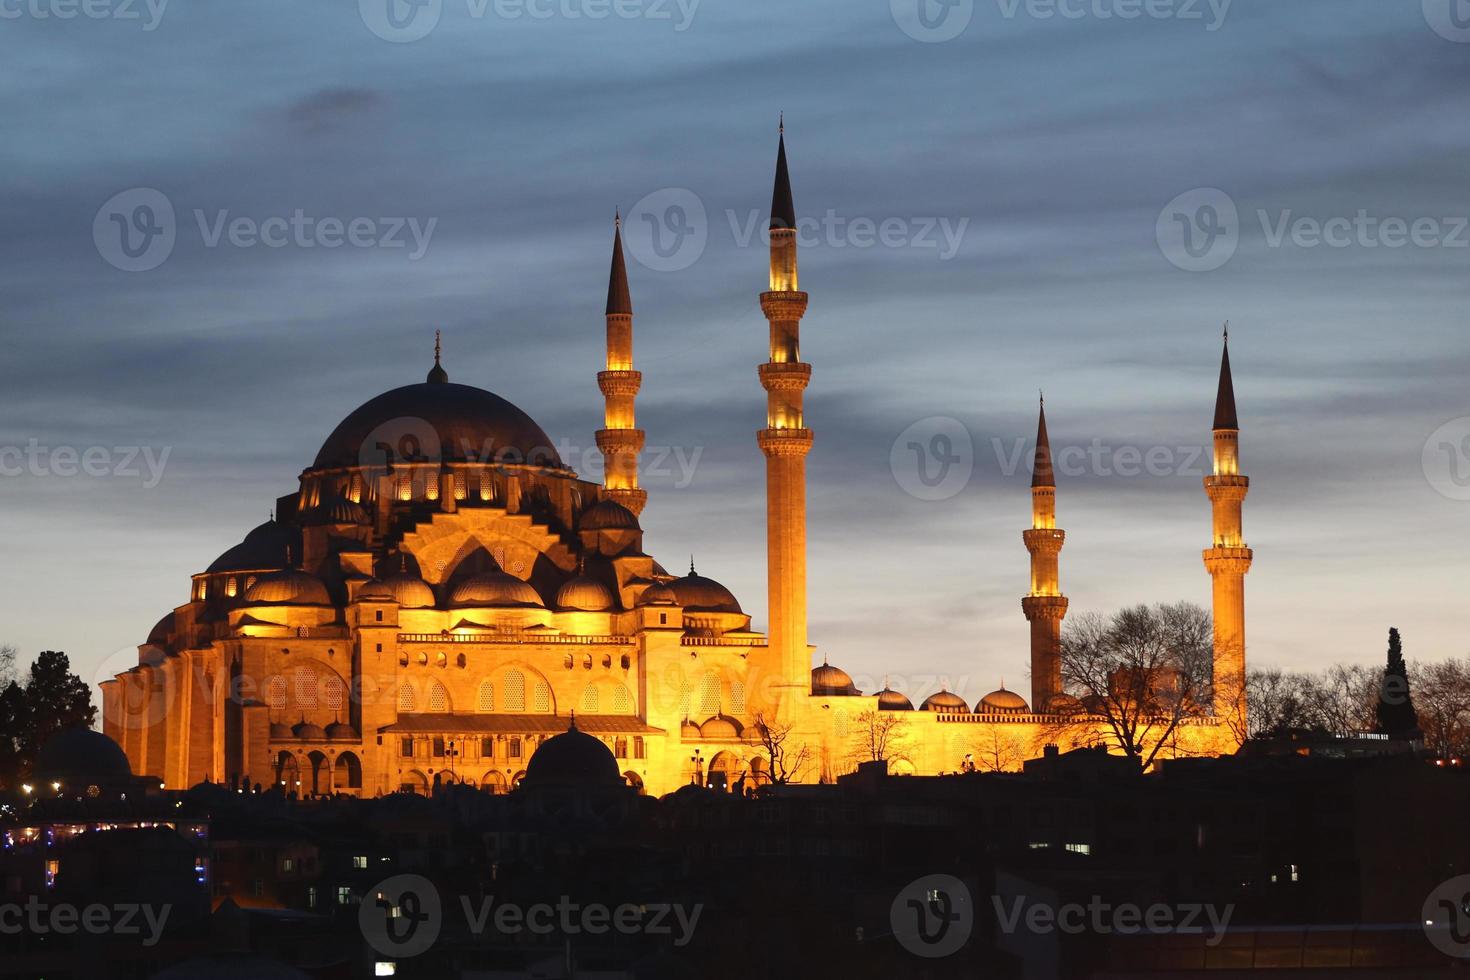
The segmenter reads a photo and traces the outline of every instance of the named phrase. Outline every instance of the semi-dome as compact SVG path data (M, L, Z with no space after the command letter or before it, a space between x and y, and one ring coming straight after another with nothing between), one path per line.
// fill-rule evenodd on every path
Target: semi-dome
M1085 711L1083 703L1074 696L1066 693L1059 693L1052 696L1045 705L1038 706L1041 711L1048 713L1063 715L1071 715L1080 714Z
M615 600L610 589L601 582L589 577L584 574L576 577L563 584L556 594L555 603L557 609L579 611L606 611L614 608Z
M815 696L856 696L860 694L849 674L842 669L829 664L824 660L823 664L811 670L811 693Z
M577 729L573 717L567 731L551 738L540 745L532 755L523 778L523 785L533 789L554 786L608 787L624 785L616 758L602 741Z
M639 523L635 513L613 499L604 499L591 506L581 514L578 524L579 530L639 530Z
M114 783L132 778L132 772L125 752L113 739L104 734L85 727L73 726L57 732L40 748L33 771L38 781L88 785Z
M700 733L705 740L733 740L739 738L742 728L738 721L728 716L720 714L712 717L700 725Z
M334 495L324 499L316 506L307 510L301 517L305 524L317 526L344 524L367 524L370 520L367 510L359 504L339 495Z
M655 583L643 591L636 601L636 606L667 605L678 605L677 595L673 589L662 583Z
M920 710L944 713L969 714L970 710L967 701L952 692L945 690L941 690L925 699Z
M892 690L885 684L884 689L877 694L878 702L878 710L895 711L913 711L913 705L910 699L900 692Z
M388 576L382 580L394 600L402 607L407 609L432 608L436 605L436 597L431 587L414 573L404 570Z
M669 583L681 605L689 612L714 612L742 614L740 606L733 594L720 583L696 573L691 562L690 574Z
M169 612L158 621L149 632L146 643L155 646L166 646L175 627L175 612Z
M206 569L207 573L238 571L264 571L282 568L288 564L290 554L300 555L300 534L298 530L272 518L252 529L241 542L223 553Z
M315 576L299 569L288 568L262 576L246 591L245 599L247 603L302 605L332 605L325 584Z
M458 583L451 592L449 602L450 608L481 607L543 607L539 593L530 584L503 571L496 570L477 574Z
M532 418L510 402L484 389L445 381L408 385L380 394L351 412L325 440L312 466L316 470L404 461L430 462L434 461L520 463L569 473L548 436ZM396 458L385 460L384 442Z
M330 724L325 728L325 737L330 740L358 741L358 732L348 723L338 721Z
M303 721L292 727L293 736L299 740L324 740L328 737L326 733L319 725Z
M1001 688L986 695L977 703L974 710L978 714L1018 714L1029 713L1030 709L1025 700L1019 695L1004 688L1003 683Z

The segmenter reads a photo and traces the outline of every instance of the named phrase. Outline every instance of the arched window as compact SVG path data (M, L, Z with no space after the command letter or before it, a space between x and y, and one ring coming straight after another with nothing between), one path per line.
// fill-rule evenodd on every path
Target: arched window
M477 707L480 712L492 712L495 710L494 693L494 685L488 678L480 683L478 694L478 703Z
M632 698L627 686L619 684L614 689L612 707L613 712L619 714L628 714L632 712Z
M440 653L436 654L435 663L437 667L442 668L447 667L447 655L441 651Z
M682 716L687 718L690 714L692 705L692 687L689 681L686 679L681 682L679 697L680 712Z
M583 660L583 668L586 670L591 670L593 665L591 654L585 654Z
M533 711L540 712L551 712L551 694L549 686L544 681L538 681L535 685L533 695Z
M461 669L465 668L467 664L467 659L465 653L459 653L456 658L456 666Z
M525 680L524 675L521 671L513 669L506 672L504 679L504 710L508 712L525 712Z
M294 697L297 707L306 710L315 710L318 705L319 679L317 672L309 667L297 672L294 678Z
M343 707L345 691L345 683L338 677L332 674L323 685L324 700L327 708L333 711L340 711Z
M732 714L741 715L746 711L746 692L744 683L740 681L735 681L731 683L730 698L730 709Z
M564 658L564 668L571 671L574 667L574 658L572 654L566 654Z
M584 688L582 693L580 710L590 714L599 712L599 708L600 702L599 693L596 686L590 684Z
M700 717L705 717L720 713L720 689L719 678L712 672L706 672L700 680L698 713Z
M400 688L398 696L398 712L414 712L416 701L415 693L411 685L405 682Z
M431 688L429 699L429 712L442 713L449 711L449 693L442 683L435 682Z
M285 677L280 675L273 675L267 683L267 703L270 708L280 710L286 707L288 696L288 684Z

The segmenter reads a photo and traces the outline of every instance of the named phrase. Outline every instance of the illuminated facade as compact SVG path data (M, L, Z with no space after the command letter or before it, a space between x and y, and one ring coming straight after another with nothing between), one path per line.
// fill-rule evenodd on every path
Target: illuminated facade
M1032 705L1003 686L971 706L956 691L934 691L917 707L899 690L862 695L845 672L825 662L815 668L807 634L805 463L814 441L802 409L812 367L801 359L799 333L809 297L799 290L796 221L782 133L771 215L769 289L759 297L769 328L769 355L757 374L767 394L767 424L756 437L766 461L769 636L758 633L730 590L695 572L673 575L643 550L638 459L645 435L636 426L632 299L616 227L606 314L606 369L597 375L606 410L596 440L607 464L603 484L582 480L561 461L550 439L525 412L486 390L452 382L438 355L425 381L371 398L340 423L269 519L194 577L190 600L163 618L140 648L138 665L102 684L105 732L123 747L134 771L158 777L170 788L239 779L301 793L427 791L448 780L502 792L518 782L537 747L576 717L577 728L604 741L630 783L661 794L694 781L733 788L770 778L758 719L785 730L788 756L805 755L797 780L829 779L861 761L873 720L904 711L895 768L920 773L1015 767L1056 738L1064 702L1058 653L1067 600L1060 589L1056 494L1043 406L1032 489L1033 523L1022 535L1031 557L1031 587L1021 604L1031 627ZM1235 411L1226 358L1215 425L1215 475L1205 481L1215 509L1215 546L1204 553L1215 587L1217 672L1243 675L1243 576L1251 555L1239 539L1245 478L1237 475ZM1181 727L1180 751L1208 752L1230 747L1226 726L1209 717ZM1097 737L1086 715L1069 715L1073 741Z

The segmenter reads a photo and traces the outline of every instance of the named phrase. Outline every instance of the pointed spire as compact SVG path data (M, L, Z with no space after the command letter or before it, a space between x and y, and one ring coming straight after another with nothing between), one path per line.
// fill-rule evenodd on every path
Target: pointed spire
M1213 426L1213 430L1239 430L1228 348L1228 320L1225 326L1223 351Z
M441 365L441 331L436 330L435 345L434 366L427 375L426 382L432 384L443 384L448 382L448 375Z
M572 709L570 715L570 719L568 731L577 731L575 719L575 709Z
M693 555L691 553L690 561L689 576L693 577L696 575L695 564Z
M615 232L606 311L606 315L632 315L633 311L621 238L620 210L615 212Z
M784 142L784 112L781 118L777 165L771 209L770 230L796 229L796 217Z
M1032 487L1055 487L1055 479L1044 406L1044 394L1040 401L1040 407L1033 472Z

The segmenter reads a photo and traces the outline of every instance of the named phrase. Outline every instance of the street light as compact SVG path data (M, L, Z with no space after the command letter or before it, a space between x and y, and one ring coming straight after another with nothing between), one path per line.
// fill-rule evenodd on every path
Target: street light
M702 759L700 750L696 749L691 757L692 768L691 785L702 785Z
M455 742L451 740L448 744L445 755L449 761L449 765L451 776L451 782L455 781L455 769L454 760L461 754L457 748Z

